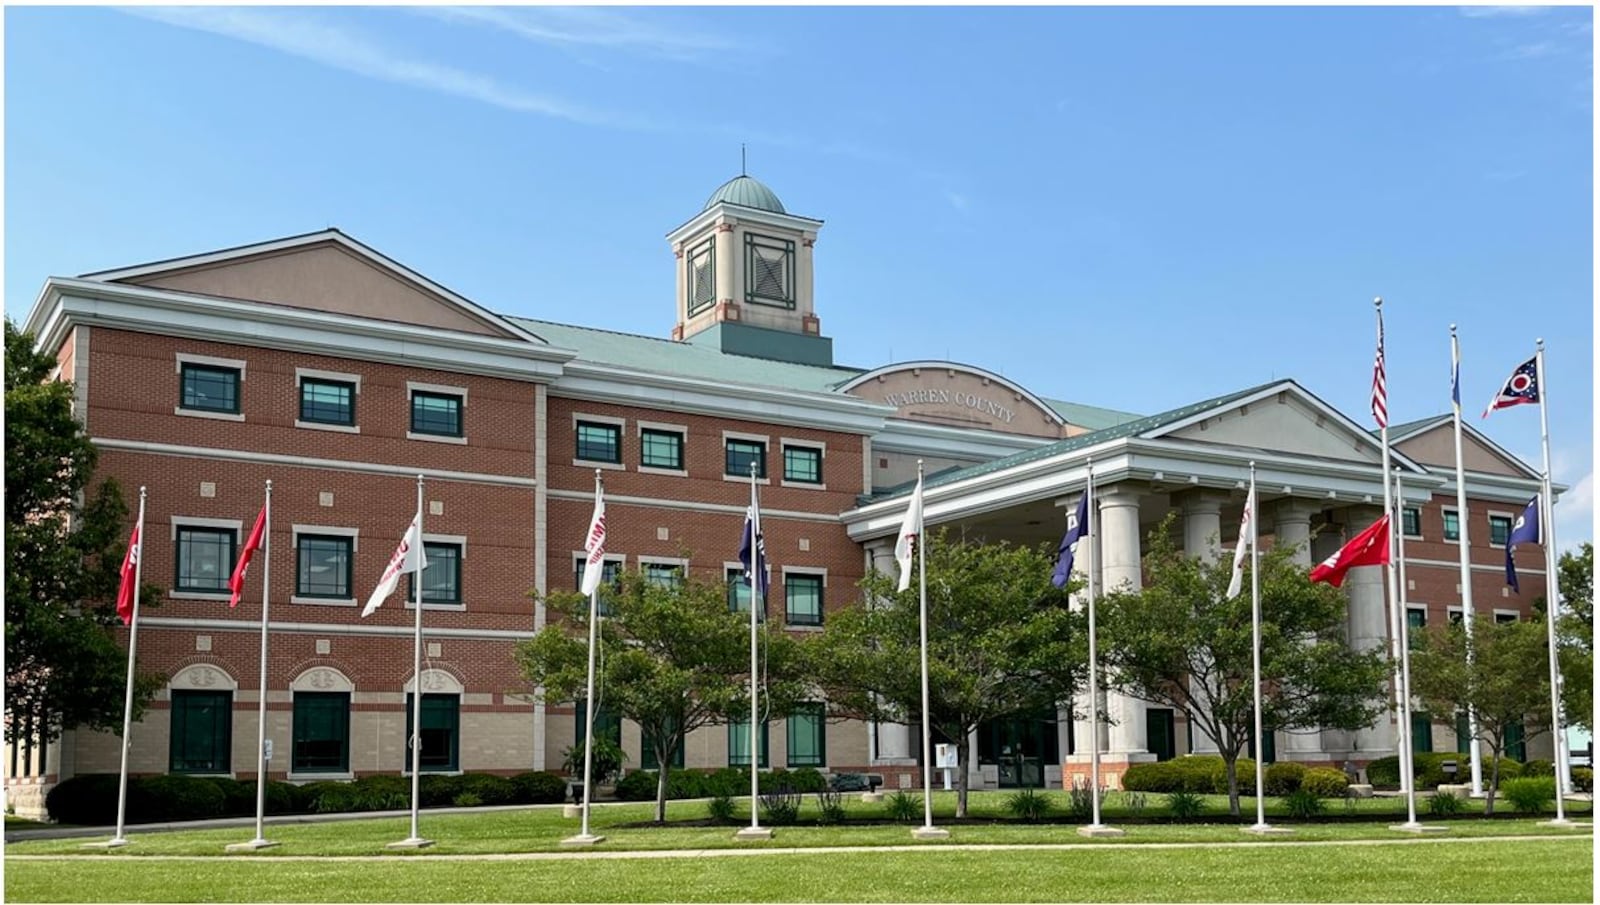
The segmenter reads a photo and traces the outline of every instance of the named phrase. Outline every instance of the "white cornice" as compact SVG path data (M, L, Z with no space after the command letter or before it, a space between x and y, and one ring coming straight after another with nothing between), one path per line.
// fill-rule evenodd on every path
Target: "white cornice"
M870 436L880 431L893 408L846 395L750 385L629 369L581 361L568 362L561 377L551 385L550 392L562 397L701 414Z
M989 461L1055 442L1060 438L1045 438L944 425L899 418L891 418L886 420L882 431L872 438L874 450L943 457Z
M215 447L192 446L100 437L95 437L90 441L99 448L154 455L248 462L288 467L346 471L369 474L414 477L419 474L428 479L499 485L532 489L536 484L535 478L526 476L480 473L334 459L316 458Z
M749 510L748 506L710 503L688 500L642 497L607 493L604 498L607 504L669 509L726 514L732 516L744 516ZM841 520L839 514L763 508L760 513L763 519L772 518L838 524ZM553 488L546 491L548 498L576 501L593 501L594 493L590 490L566 490Z
M315 354L533 382L550 382L561 374L563 364L575 358L578 352L534 342L484 336L276 305L84 280L54 277L48 280L26 324L41 349L56 350L70 327L80 324Z
M815 234L823 224L823 221L785 213L778 213L726 202L716 202L668 233L666 237L671 244L699 233L724 216L738 223L770 226L811 235Z
M414 626L396 626L360 623L292 622L271 620L268 628L275 632L327 634L336 635L414 636ZM260 632L259 621L151 616L141 615L139 622L141 627L228 632ZM426 627L422 634L438 638L457 638L465 640L526 640L534 637L535 631L432 627Z

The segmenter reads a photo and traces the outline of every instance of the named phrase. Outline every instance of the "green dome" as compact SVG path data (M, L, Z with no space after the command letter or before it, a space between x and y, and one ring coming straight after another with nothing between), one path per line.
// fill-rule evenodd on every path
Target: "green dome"
M761 182L746 175L741 175L723 184L710 196L703 209L708 209L719 202L723 202L778 213L786 213L784 206L773 191Z

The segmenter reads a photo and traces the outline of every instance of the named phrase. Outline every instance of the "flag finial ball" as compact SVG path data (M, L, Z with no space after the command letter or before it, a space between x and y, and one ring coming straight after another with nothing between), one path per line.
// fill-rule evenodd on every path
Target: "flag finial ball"
M1453 323L1449 325L1450 332L1453 334L1457 331L1457 324Z
M1374 298L1374 303L1373 301L1375 307L1381 307L1383 303L1383 300L1381 296Z

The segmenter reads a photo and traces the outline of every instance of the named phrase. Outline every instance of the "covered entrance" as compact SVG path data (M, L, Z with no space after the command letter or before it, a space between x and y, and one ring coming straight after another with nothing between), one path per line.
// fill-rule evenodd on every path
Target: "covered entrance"
M998 771L999 788L1043 788L1045 784L1045 765L1058 765L1060 761L1057 722L1054 709L1030 717L993 720L980 725L977 731L979 767L994 766Z

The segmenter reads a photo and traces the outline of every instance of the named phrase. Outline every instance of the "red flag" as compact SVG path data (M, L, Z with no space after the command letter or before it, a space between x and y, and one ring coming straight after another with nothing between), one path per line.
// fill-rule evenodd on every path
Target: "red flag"
M137 585L137 570L140 554L140 538L139 526L135 525L131 535L127 551L120 572L120 580L116 608L125 625L131 624Z
M1358 534L1335 553L1312 570L1309 577L1312 582L1324 581L1335 587L1340 587L1348 570L1357 566L1380 565L1390 563L1389 536L1390 516L1386 515Z
M248 566L254 554L262 546L267 510L263 507L242 551L229 581L229 585L231 592L230 607L236 606L242 593L244 581Z

